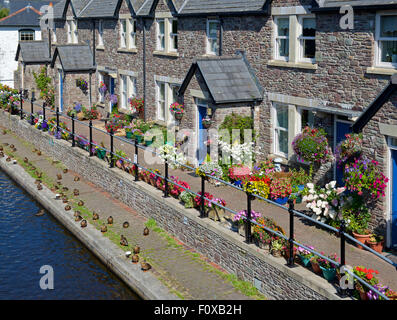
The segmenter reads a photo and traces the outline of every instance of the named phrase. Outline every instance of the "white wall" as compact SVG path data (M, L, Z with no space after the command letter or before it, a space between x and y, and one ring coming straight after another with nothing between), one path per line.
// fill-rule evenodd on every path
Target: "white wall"
M41 40L41 32L39 28L28 28L6 27L8 28L1 27L0 30L0 83L8 85L14 88L14 71L17 69L18 65L17 61L15 61L15 57L19 39L19 29L30 29L35 30L35 40Z

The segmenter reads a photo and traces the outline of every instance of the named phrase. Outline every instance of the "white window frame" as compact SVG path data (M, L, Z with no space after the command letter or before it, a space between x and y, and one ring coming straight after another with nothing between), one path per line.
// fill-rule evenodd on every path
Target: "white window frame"
M98 23L98 46L100 47L104 46L103 34L104 32L104 24L103 20L99 20Z
M105 94L102 94L100 90L99 91L99 86L101 82L104 82L104 77L103 73L99 72L98 73L98 99L100 103L104 103L105 101Z
M290 22L291 19L289 15L285 15L287 16L274 16L273 18L274 32L274 59L276 60L289 61L291 53L290 39L291 35ZM278 33L278 20L280 20L281 19L288 19L289 25L289 29L288 36L279 36ZM278 39L283 39L287 40L288 46L288 56L280 56L279 53L279 46Z
M220 23L221 22L217 19L207 19L206 38L206 53L210 55L218 55L219 53L219 39L218 35ZM217 34L215 37L211 37L210 32L210 24L212 23L216 23L218 27L217 28ZM211 50L212 45L212 42L216 42L218 50L215 52Z
M51 31L52 39L52 43L57 43L56 28L55 23Z
M123 49L126 49L127 47L127 34L128 30L127 25L127 20L125 19L120 19L119 22L119 30L120 40L119 47ZM125 26L125 31L124 28L124 24Z
M166 82L158 81L156 81L156 94L157 114L157 118L158 120L166 122L168 120L167 117L167 112L166 107L167 107L166 103L167 99L167 86ZM164 100L162 100L160 99L161 95L160 96L161 86L164 86ZM162 117L162 105L161 107L162 103L164 106L164 117Z
M130 109L129 107L128 100L129 98L136 97L137 94L136 79L135 77L127 74L121 73L120 74L120 108L128 110Z
M396 38L392 37L381 38L380 35L381 29L381 25L380 21L382 16L386 16L395 15L397 16L397 11L393 11L391 12L379 12L376 14L375 41L375 58L374 65L380 67L393 68L397 69L397 63L389 62L382 62L381 60L382 52L381 45L381 41L396 41L397 43L397 36Z
M166 19L164 18L156 18L156 50L159 51L166 51ZM164 33L160 33L160 25L161 21L163 23L163 27ZM164 44L164 45L162 44L163 42Z
M20 30L19 31L19 41L34 41L35 39L35 31L31 29L22 29ZM24 40L20 39L22 38L22 34L24 34L24 33L29 35L33 35L33 39Z
M309 108L301 107L298 106L297 109L298 118L297 121L297 127L296 125L297 130L296 134L301 133L303 129L302 126L302 115L303 111L307 111L312 113L314 118L314 115L313 110ZM314 127L314 122L313 125Z
M314 37L303 36L303 20L306 19L316 19L315 15L299 15L298 18L299 31L298 34L299 49L298 58L301 62L315 63L315 58L305 58L304 55L304 40L316 40L316 39L315 35ZM317 31L317 27L316 25L316 29Z
M71 22L72 24L71 20L67 20L66 25L67 23L67 42L68 44L72 43L72 29Z
M128 20L128 29L127 27L128 35L128 43L127 45L129 49L133 49L136 48L136 20L131 18L129 19Z
M77 22L73 19L68 19L67 22L67 42L70 44L77 44L78 42L78 35Z
M289 119L288 105L283 104L275 102L273 102L272 107L273 128L273 148L274 154L279 155L288 159L288 151L287 149L287 153L280 151L278 138L278 131L282 131L287 132L287 139L289 140ZM286 109L288 117L287 128L285 128L277 126L277 107L281 107ZM287 145L290 143L287 141Z
M169 50L173 52L177 52L178 50L178 20L176 19L168 19L169 25ZM177 32L175 33L173 33L173 23L176 22L177 26ZM175 49L175 45L176 43L176 47Z

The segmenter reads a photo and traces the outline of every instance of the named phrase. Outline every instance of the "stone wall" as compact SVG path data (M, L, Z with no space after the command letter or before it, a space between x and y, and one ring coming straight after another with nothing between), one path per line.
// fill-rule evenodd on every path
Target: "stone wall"
M270 299L339 299L335 294L335 290L325 279L314 277L311 272L299 266L291 270L278 259L261 253L252 245L245 244L239 235L208 219L200 219L197 212L193 209L187 210L173 198L164 199L160 191L143 182L133 182L134 178L125 172L115 169L110 169L105 162L95 157L89 158L86 152L77 148L71 148L69 143L63 140L55 140L47 134L33 128L26 122L18 120L18 116L12 116L0 110L0 123L25 139L32 142L35 146L50 156L61 161L70 169L107 191L133 209L148 218L154 218L160 227L178 238L230 272L237 275L241 279L252 282Z

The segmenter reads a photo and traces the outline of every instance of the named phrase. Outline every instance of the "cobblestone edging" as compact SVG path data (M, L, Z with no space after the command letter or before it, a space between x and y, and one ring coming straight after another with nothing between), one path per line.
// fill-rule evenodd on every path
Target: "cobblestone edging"
M103 189L136 211L149 218L154 218L160 227L195 249L228 271L247 281L253 282L269 299L308 299L313 300L334 299L341 299L336 294L336 289L325 280L319 277L313 277L313 273L299 266L290 270L285 264L286 260L263 254L257 250L255 246L246 244L238 234L228 230L211 220L207 219L200 219L196 210L192 209L186 209L174 198L162 198L162 192L143 182L134 182L133 176L117 169L110 169L105 162L95 157L89 158L86 152L78 148L71 148L69 143L63 140L56 140L51 136L31 127L27 122L19 120L17 116L12 116L0 110L0 123L25 139L32 142L35 146L54 158L61 161L69 168Z

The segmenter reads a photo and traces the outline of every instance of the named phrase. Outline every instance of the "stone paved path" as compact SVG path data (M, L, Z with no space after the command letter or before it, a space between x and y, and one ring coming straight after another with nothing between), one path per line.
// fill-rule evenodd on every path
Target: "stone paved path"
M15 145L18 150L14 153L21 159L27 158L43 175L43 183L48 179L54 182L58 181L62 184L61 188L65 187L69 189L67 193L69 200L68 204L81 211L83 217L99 228L111 215L114 219L114 226L108 226L108 236L118 244L121 233L128 239L129 247L120 247L126 251L130 251L138 244L141 249L141 259L145 258L153 267L151 271L176 294L185 299L214 300L218 299L233 300L251 299L234 288L230 282L225 280L221 274L225 274L221 268L213 264L209 264L205 258L192 251L188 250L183 244L175 240L168 241L161 233L152 230L148 236L143 236L146 219L123 204L113 198L107 193L80 177L80 181L73 181L77 174L68 170L66 174L62 171L65 167L44 154L40 156L32 152L33 148L11 134L4 135L0 132L0 146L6 143ZM78 200L83 200L85 207L98 213L101 221L98 225L92 220L90 214L86 214L84 210L77 206ZM79 189L79 196L73 196L73 189ZM121 225L127 220L130 226L126 229ZM61 180L57 180L57 174L61 174Z
M335 235L317 227L307 220L299 218L295 218L295 227L294 234L297 241L309 246L314 246L319 252L323 252L327 255L340 252L340 240ZM379 270L379 278L381 282L389 286L395 290L397 289L397 271L394 267L380 259L368 251L360 250L351 244L347 244L346 249L346 263L351 266L362 265L368 268ZM237 212L246 208L246 195L240 191L228 186L215 187L215 186L206 182L206 191L217 197L225 199L227 203L227 207ZM274 219L285 230L288 235L289 232L289 216L287 211L258 200L252 202L252 209ZM170 169L170 175L178 176L182 180L188 182L194 192L199 192L201 187L200 179L197 178L193 172ZM127 158L133 159L134 155L134 147L122 141L115 139L114 144L115 150L122 150L127 153ZM139 149L139 156L138 160L139 164L147 168L159 169L163 173L165 167L161 164L146 164L144 151ZM103 142L108 149L110 144L108 134L93 129L93 140L99 143ZM88 127L77 122L76 121L75 126L76 133L88 137L89 133ZM67 123L69 128L71 128L71 121L62 117L61 120ZM102 120L93 121L94 125L98 125L103 124ZM297 205L296 209L300 210L304 209L304 205ZM30 105L25 104L25 110L30 112ZM390 253L384 252L384 255L390 258ZM35 113L41 109L35 106ZM150 153L146 150L146 154Z

